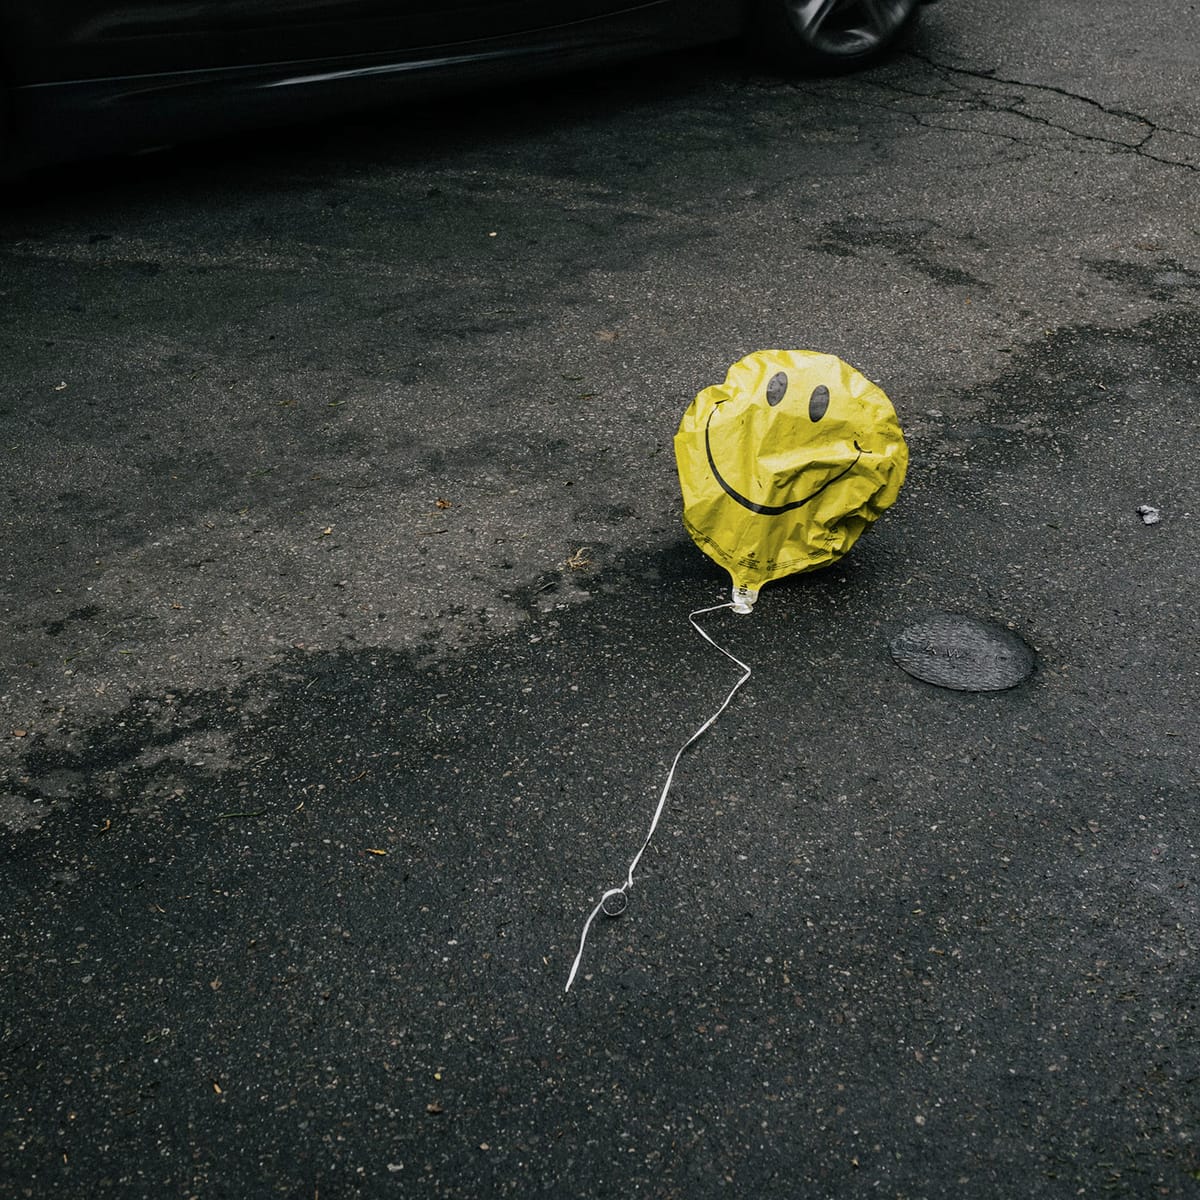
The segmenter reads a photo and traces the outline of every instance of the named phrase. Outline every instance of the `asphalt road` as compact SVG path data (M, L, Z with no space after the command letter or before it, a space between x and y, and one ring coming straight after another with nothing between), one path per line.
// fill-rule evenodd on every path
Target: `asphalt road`
M856 1197L1197 1196L1200 1176L1197 503L1200 378L1200 8L1193 2L945 0L905 54L867 74L835 81L785 81L720 47L627 70L41 177L0 209L1 567L0 1196ZM737 676L687 625L688 610L723 600L728 580L683 534L670 440L688 400L745 353L769 346L836 352L886 388L904 424L913 460L901 500L841 564L766 590L753 617L716 613L706 627L754 668L752 680L685 761L623 917L595 926L576 988L562 992L584 917L640 845L670 758ZM1038 651L1033 679L999 694L954 693L914 681L889 661L888 638L936 608L1010 625Z

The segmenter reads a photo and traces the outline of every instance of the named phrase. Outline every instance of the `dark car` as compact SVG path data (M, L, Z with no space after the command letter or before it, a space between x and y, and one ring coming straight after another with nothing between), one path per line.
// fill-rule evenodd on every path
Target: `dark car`
M884 53L910 23L918 0L0 0L0 163L10 169L136 149L374 105L417 89L526 76L739 36L783 64L811 70L845 70Z

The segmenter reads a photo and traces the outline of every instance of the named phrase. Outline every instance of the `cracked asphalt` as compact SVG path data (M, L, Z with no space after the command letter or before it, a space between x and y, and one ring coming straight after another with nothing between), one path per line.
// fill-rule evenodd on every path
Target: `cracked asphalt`
M1200 1194L1198 995L1196 472L1200 386L1200 5L942 0L905 51L870 72L835 80L782 79L725 46L591 75L39 176L0 207L0 482L3 486L0 665L0 1196L787 1196L1192 1196ZM833 351L885 387L913 454L901 500L840 564L766 589L752 618L716 613L703 624L755 672L729 709L686 757L622 918L594 926L575 988L562 992L584 918L638 850L673 752L726 695L737 671L693 634L686 613L724 599L728 581L683 534L670 441L683 408L743 353L772 346ZM920 684L890 662L888 640L937 609L1001 623L1036 650L1035 675L1010 691L976 695Z

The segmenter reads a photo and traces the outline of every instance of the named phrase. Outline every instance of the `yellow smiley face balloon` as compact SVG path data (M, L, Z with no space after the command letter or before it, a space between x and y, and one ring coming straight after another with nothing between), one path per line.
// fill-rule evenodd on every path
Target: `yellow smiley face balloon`
M683 498L683 522L697 545L732 574L735 609L748 613L763 583L828 564L847 552L868 525L895 501L906 472L908 452L893 406L881 389L836 357L807 351L767 350L754 353L731 366L724 383L701 391L684 414L674 444Z

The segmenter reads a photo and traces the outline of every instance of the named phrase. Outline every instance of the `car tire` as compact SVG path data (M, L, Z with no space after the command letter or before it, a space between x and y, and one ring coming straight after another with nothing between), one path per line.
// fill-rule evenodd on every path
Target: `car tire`
M751 48L788 69L819 74L835 74L851 71L875 61L894 47L910 26L921 0L753 0L748 31Z

